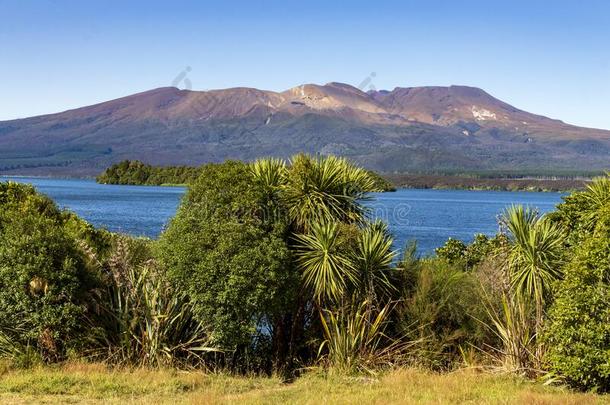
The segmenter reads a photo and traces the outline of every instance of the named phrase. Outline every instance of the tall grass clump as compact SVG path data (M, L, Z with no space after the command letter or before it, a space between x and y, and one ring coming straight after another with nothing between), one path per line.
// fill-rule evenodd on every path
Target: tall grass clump
M482 295L475 275L462 267L450 264L443 259L433 258L414 259L408 253L399 265L403 278L401 295L402 299L399 307L398 328L410 339L419 341L419 344L413 347L411 356L414 363L437 370L449 370L457 366L464 352L485 340L486 332L477 319L485 314L481 304Z
M326 309L321 311L320 316L324 337L318 351L322 363L329 367L334 371L347 374L362 373L374 374L379 370L385 369L406 364L408 349L417 343L409 341L391 337L386 334L390 321L390 314L394 305L388 304L378 311L373 311L370 302L366 300L360 303L347 304L333 311Z
M514 295L503 295L499 312L492 302L488 302L488 317L490 321L487 325L491 331L497 338L498 345L486 345L485 349L494 361L496 367L505 372L527 375L534 374L539 371L532 368L537 363L535 342L536 336L530 314L524 302L516 299Z
M206 354L215 351L209 344L209 337L202 323L194 319L192 306L185 295L177 291L171 286L162 269L152 257L151 242L144 239L135 239L119 236L114 240L114 247L110 256L104 263L99 263L105 275L106 289L100 295L101 304L98 318L94 320L95 324L101 324L94 337L97 348L92 351L92 356L117 364L156 367L202 365Z

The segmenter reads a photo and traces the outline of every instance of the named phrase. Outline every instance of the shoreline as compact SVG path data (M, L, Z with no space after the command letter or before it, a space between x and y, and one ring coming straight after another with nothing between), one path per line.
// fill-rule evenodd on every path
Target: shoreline
M388 190L382 192L392 192L402 189L427 190L459 190L476 191L555 192L564 193L582 190L591 179L573 179L525 178L480 178L460 176L424 175L393 174L389 175L385 174L381 176L394 186L396 190ZM93 181L101 185L114 185L160 187L188 187L188 184L165 183L161 184L140 184L132 183L126 184L102 183L95 181L95 177L87 176L55 176L33 175L6 175L0 174L0 180L22 179L26 178L54 180L84 180Z
M544 178L536 178L528 176L527 178L487 178L445 175L417 174L384 174L384 178L394 185L396 188L413 189L461 190L480 191L517 191L540 192L571 192L584 189L591 179L577 178L563 178L551 179L545 176Z

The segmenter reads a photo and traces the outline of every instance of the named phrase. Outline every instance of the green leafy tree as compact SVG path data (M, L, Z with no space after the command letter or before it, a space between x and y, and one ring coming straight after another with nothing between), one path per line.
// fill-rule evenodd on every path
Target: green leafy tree
M291 263L291 254L285 242L285 225L280 221L269 221L263 208L265 196L261 189L255 186L248 164L228 161L222 164L205 165L198 180L192 185L184 198L177 214L161 238L159 251L170 277L178 287L189 295L198 320L209 327L212 344L226 350L236 350L240 352L252 349L258 335L271 334L273 339L279 339L282 332L277 324L278 320L297 294L298 279Z
M248 165L235 162L204 166L198 179L189 189L177 214L161 238L159 252L172 280L190 296L197 319L209 326L212 343L226 349L259 350L262 340L268 337L278 360L292 358L321 332L313 314L323 315L322 308L334 310L353 297L369 303L387 296L392 287L390 277L393 254L387 229L380 224L367 224L367 211L362 203L377 186L369 173L341 158L297 155L288 162L278 159L263 159ZM374 317L371 310L367 316Z

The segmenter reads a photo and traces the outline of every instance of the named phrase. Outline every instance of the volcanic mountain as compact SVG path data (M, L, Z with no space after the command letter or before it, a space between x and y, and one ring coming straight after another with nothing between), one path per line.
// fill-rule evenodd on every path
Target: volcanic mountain
M610 131L577 127L560 121L522 111L493 97L481 89L463 86L395 88L391 91L362 91L347 84L331 83L324 85L306 84L281 92L244 88L204 91L180 90L176 88L160 88L95 105L50 115L0 122L0 172L11 174L94 175L113 163L126 159L137 159L156 165L196 165L206 162L233 159L251 160L263 156L287 157L298 152L343 155L365 166L384 172L463 170L597 170L610 168Z

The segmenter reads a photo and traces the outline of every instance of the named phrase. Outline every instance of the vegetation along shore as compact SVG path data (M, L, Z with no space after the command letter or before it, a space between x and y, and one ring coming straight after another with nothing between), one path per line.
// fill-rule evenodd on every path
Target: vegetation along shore
M512 173L508 172L475 172L463 174L435 174L379 173L368 171L374 178L378 188L383 191L393 191L399 188L439 189L497 190L514 191L571 191L583 189L593 177L603 174L603 172L556 172L555 174L540 172L529 173L525 172ZM204 167L180 166L152 166L139 161L132 161L126 160L109 167L95 179L98 183L107 184L152 185L188 185L196 179Z
M527 191L550 192L562 192L580 190L584 189L591 179L577 176L555 177L533 176L525 176L515 175L508 177L484 177L475 174L467 175L403 174L383 174L385 179L398 188L439 189L493 190L502 191Z
M157 241L99 230L28 186L9 182L0 183L0 399L8 402L89 400L142 401L157 397L166 402L318 402L322 396L330 402L465 402L570 403L607 401L610 384L610 175L600 176L567 197L552 213L542 216L530 207L511 206L500 217L500 232L492 237L477 235L471 245L451 238L430 257L419 257L412 242L399 253L393 250L393 236L385 223L369 219L364 201L380 188L374 175L342 158L298 155L288 160L264 159L249 163L233 161L202 166L192 178L177 213Z

